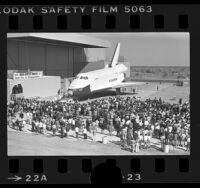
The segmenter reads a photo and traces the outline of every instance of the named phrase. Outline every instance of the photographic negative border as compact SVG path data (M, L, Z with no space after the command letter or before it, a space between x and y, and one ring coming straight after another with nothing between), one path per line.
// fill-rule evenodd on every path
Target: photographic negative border
M199 59L200 26L197 21L200 16L199 10L200 4L186 5L162 5L152 4L152 13L139 13L126 14L122 11L124 5L118 5L120 12L112 14L107 13L101 14L91 14L90 12L71 14L67 15L68 24L66 28L57 28L58 24L57 19L63 19L57 14L50 15L50 14L43 15L39 14L30 15L24 14L9 15L7 14L0 14L0 60L1 64L0 75L1 92L0 109L1 114L0 123L0 161L1 165L0 172L0 183L46 183L50 184L59 183L91 183L90 176L93 177L95 167L101 163L107 161L108 166L116 166L121 169L122 179L122 183L134 183L141 182L145 183L180 182L199 182L200 180L198 171L200 166L200 153L198 146L200 127L198 110L199 104L198 81L199 69L197 68ZM90 156L80 157L76 156L64 157L55 156L47 157L40 156L34 157L7 157L7 132L6 103L7 99L6 95L7 63L6 51L7 49L7 33L16 32L33 32L38 32L129 32L190 32L190 69L191 75L190 79L191 113L191 135L192 139L190 156L97 156ZM83 15L87 15L86 21L90 16L91 22L89 29L87 24L82 29L81 20ZM138 16L140 21L139 27L137 21L137 27L130 25L130 19L134 19L138 20ZM64 163L65 168L61 170L62 174L60 172L60 168ZM39 10L42 6L38 5L34 7ZM88 10L93 5L87 5ZM131 18L132 15L137 15L137 17ZM5 7L13 7L10 4ZM1 8L6 6L1 4ZM111 5L105 5L107 8ZM115 23L113 27L113 20Z

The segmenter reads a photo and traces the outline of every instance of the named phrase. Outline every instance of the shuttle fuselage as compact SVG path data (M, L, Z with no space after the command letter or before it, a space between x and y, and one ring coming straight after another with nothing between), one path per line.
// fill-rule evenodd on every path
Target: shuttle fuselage
M122 64L119 64L113 67L107 68L106 68L98 70L92 71L85 73L81 73L77 75L70 85L69 90L73 91L73 95L81 95L81 93L85 95L85 94L98 91L98 90L102 90L111 88L114 86L119 84L124 81L125 77L125 75L124 74L127 69L127 67L126 66Z

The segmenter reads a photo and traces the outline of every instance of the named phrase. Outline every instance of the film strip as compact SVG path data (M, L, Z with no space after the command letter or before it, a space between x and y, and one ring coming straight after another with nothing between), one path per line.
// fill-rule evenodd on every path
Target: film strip
M198 119L198 91L196 90L198 82L192 86L190 80L191 103L192 110L191 114L191 150L189 154L176 153L171 155L162 152L157 155L150 153L133 155L128 153L121 155L100 153L95 155L87 154L62 154L57 153L47 155L34 150L31 155L26 154L22 155L15 154L9 155L10 147L9 138L10 140L7 115L8 81L6 84L8 65L8 60L14 62L13 55L8 56L8 53L15 54L15 49L8 42L8 35L17 34L18 38L13 37L16 41L22 36L24 41L33 43L34 34L25 38L25 34L57 33L58 34L81 33L90 35L90 33L124 33L128 34L151 33L189 33L189 47L190 79L198 80L198 69L195 69L198 63L199 57L198 52L200 27L197 21L200 13L199 12L200 5L196 4L190 5L136 5L133 4L129 5L52 5L37 5L32 6L28 5L21 6L3 5L0 6L0 48L1 76L0 83L3 89L1 91L0 146L0 184L7 184L21 183L32 184L52 184L57 183L61 184L66 183L72 184L83 183L104 183L108 182L113 183L160 183L171 182L169 183L200 182L200 177L198 171L200 166L198 145L200 129ZM22 148L23 140L19 141L19 138L15 140L15 150L19 150ZM70 46L79 44L79 41L74 42L70 40ZM89 48L94 44L87 44L84 48ZM44 39L41 43L52 43ZM41 39L39 35L38 39L34 39L36 43ZM143 56L148 52L142 51ZM21 53L28 53L22 49ZM32 150L30 143L29 150ZM33 55L37 57L37 52ZM67 151L67 147L62 149ZM57 42L56 45L63 43ZM53 53L52 50L47 53ZM61 143L60 140L55 142ZM31 58L32 56L25 58Z

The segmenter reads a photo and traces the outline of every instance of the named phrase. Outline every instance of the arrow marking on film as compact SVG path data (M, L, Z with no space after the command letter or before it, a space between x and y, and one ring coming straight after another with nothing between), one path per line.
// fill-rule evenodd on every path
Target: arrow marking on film
M11 180L18 181L22 179L23 178L15 175L14 177L10 177L7 179Z

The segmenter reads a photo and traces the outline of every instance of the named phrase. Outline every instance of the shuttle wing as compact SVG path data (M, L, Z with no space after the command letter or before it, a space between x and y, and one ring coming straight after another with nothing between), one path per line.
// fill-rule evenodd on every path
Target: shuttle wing
M113 89L126 87L130 87L132 86L132 87L136 86L143 85L146 83L144 82L122 82L122 83L112 86L110 86L106 84L104 85L105 84L100 84L90 85L90 89L92 92L95 91L109 89Z
M143 85L146 83L144 82L123 82L119 84L112 87L114 90L116 88L129 87L133 86L134 88L134 86Z

